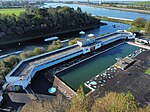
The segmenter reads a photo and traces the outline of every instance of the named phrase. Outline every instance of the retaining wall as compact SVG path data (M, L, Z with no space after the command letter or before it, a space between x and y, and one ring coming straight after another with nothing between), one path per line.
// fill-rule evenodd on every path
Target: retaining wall
M74 93L74 90L73 90L61 80L57 77L55 76L53 84L53 86L57 87L57 89L61 92L68 98L72 98L73 96L77 95L75 91Z

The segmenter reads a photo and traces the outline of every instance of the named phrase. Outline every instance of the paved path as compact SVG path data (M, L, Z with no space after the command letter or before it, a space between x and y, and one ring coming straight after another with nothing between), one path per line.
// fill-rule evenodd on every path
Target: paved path
M126 42L129 44L139 47L150 50L150 46L147 45L137 44L134 42Z

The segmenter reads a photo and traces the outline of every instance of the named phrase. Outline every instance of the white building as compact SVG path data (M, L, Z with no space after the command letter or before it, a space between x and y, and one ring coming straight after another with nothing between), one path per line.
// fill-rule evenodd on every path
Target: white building
M8 86L12 86L12 88L22 87L24 89L30 84L33 77L34 77L35 73L39 71L67 60L83 54L90 52L99 48L104 45L106 45L112 42L122 39L132 39L136 36L127 32L123 32L119 31L119 32L112 33L108 35L102 37L92 38L88 38L77 41L77 44L71 45L73 46L68 46L63 48L42 54L26 59L20 62L5 78L7 82L3 87L3 88L7 88Z
M95 39L93 38L84 38L86 39L79 40L78 39L77 44L81 47L89 45L95 43Z

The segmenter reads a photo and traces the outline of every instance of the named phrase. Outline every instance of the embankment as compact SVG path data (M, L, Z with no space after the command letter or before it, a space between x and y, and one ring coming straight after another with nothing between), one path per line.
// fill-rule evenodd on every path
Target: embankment
M86 5L93 7L99 8L103 8L115 10L127 11L132 12L136 12L141 13L150 14L150 11L146 10L135 9L122 7L115 7L104 5L98 5L94 4L96 5L92 4L82 4L84 3L80 4L80 5L84 5L88 6Z

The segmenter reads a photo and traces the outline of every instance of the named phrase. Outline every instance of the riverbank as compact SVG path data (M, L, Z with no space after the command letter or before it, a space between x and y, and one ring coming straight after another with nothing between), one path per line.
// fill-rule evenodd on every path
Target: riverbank
M85 30L97 27L102 26L107 24L105 23L99 23L101 24L90 26L85 27L74 29L72 29L61 31L50 33L37 36L38 35L34 36L36 35L29 35L31 36L27 35L23 37L27 37L25 38L20 38L16 37L15 39L15 37L12 39L2 40L0 41L0 45L3 45L13 43L17 43L29 40L39 39L40 38L44 40L44 39L48 37L57 35L66 33L79 31L84 30Z
M101 16L96 16L96 18L100 19L100 20L114 22L121 23L125 24L132 25L133 21L131 20L124 20L121 18L112 18Z
M121 7L123 8L119 7L114 7L105 5L101 5L89 4L82 4L84 3L80 4L80 5L84 5L98 8L103 8L115 10L127 11L131 12L135 12L147 14L150 14L150 11L145 10L133 9L125 8Z

